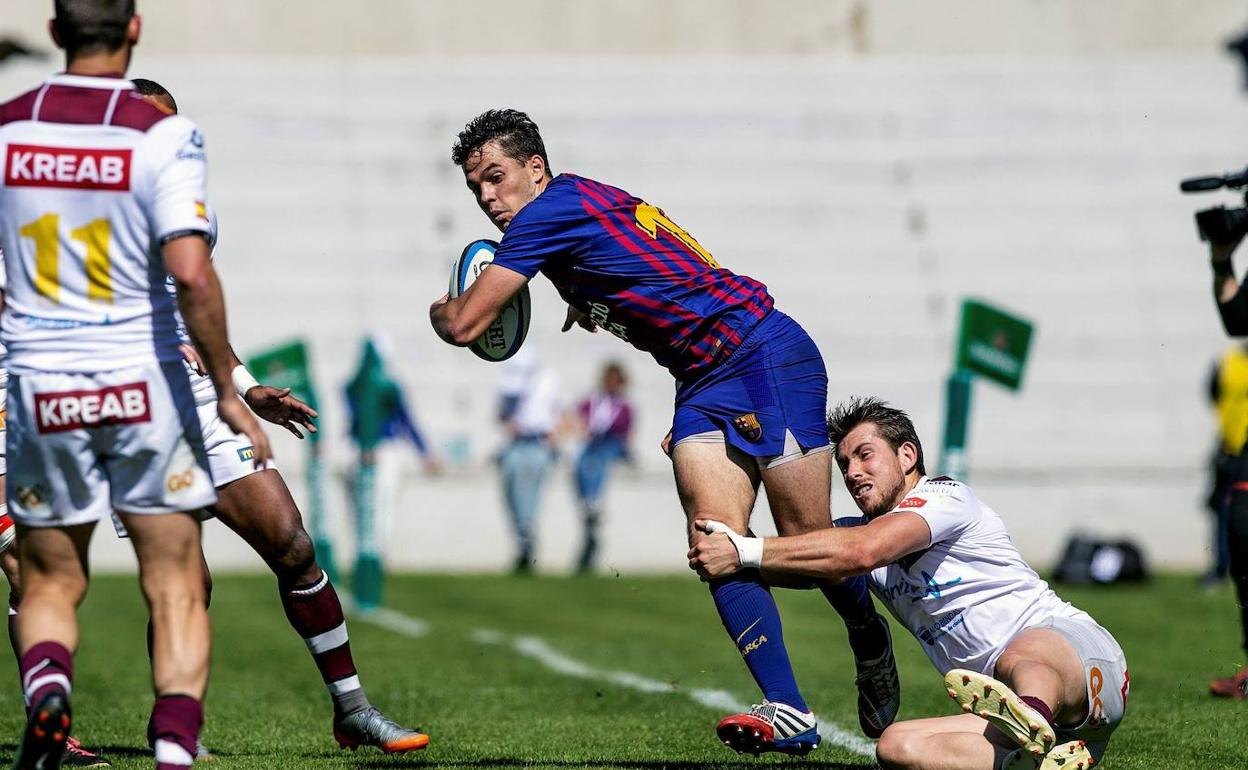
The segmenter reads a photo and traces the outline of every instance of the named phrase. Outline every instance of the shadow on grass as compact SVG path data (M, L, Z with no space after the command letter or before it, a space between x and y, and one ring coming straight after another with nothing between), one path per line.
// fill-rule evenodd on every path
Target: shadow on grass
M130 745L125 746L117 745L107 745L92 744L82 746L95 753L100 754L107 758L138 757L152 757L153 753L150 748ZM0 744L0 756L8 757L6 761L12 761L16 754L18 747L18 743L6 742Z
M805 770L878 770L876 763L851 764L836 762L795 759L789 761L770 763L736 760L720 761L608 760L546 760L505 757L473 759L420 761L420 765L444 767L477 768L499 767L503 768L526 767L585 768L589 770L605 770L609 768L623 768L627 770L757 770L762 766L773 766L782 767L799 764ZM374 768L392 768L397 766L396 758L371 758L352 763L353 767L363 770ZM410 755L404 758L415 765Z

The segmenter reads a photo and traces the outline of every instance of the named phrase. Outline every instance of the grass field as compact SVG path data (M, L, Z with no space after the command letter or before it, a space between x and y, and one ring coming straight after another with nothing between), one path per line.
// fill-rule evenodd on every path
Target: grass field
M378 768L419 765L477 768L733 768L794 760L739 757L717 743L712 732L723 701L749 702L756 697L752 682L720 627L704 588L692 576L576 579L420 575L390 578L386 599L395 614L353 619L352 643L371 699L390 714L421 725L433 737L429 750L406 758L339 751L331 738L329 703L305 649L287 626L268 576L218 576L213 600L214 662L204 739L217 755L212 768ZM1241 663L1231 590L1201 593L1188 576L1165 576L1145 587L1061 592L1116 633L1126 651L1132 675L1131 706L1103 764L1105 768L1243 768L1248 703L1216 702L1205 693L1210 676L1227 674ZM85 623L75 682L76 731L86 744L104 749L118 768L151 768L142 736L151 703L144 643L144 609L133 577L97 577L81 615ZM829 730L834 724L857 736L851 663L840 622L816 593L779 592L787 640L804 693ZM903 688L902 718L953 713L940 681L911 637L895 634ZM0 761L9 761L23 716L13 662L1 656ZM874 768L872 758L827 741L801 764L824 768Z

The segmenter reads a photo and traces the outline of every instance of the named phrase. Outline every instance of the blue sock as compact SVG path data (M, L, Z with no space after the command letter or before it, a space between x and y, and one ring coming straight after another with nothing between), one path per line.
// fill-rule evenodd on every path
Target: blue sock
M783 639L781 620L773 597L756 570L747 570L728 578L711 581L710 589L725 629L735 642L756 682L767 700L782 702L804 712L809 710L799 691Z
M883 619L877 613L869 592L867 579L863 576L857 576L838 583L820 583L820 589L828 601L845 622L848 633L848 640L856 659L873 660L884 654L888 645Z

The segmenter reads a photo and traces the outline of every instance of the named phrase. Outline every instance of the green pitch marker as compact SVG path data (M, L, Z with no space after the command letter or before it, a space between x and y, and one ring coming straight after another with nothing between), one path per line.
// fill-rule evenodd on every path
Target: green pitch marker
M960 331L955 356L954 370L947 381L944 441L939 468L940 474L965 479L967 475L966 450L968 443L973 381L977 375L995 382L1012 391L1020 390L1034 328L1031 322L977 300L969 299L963 301Z
M261 383L276 388L290 388L294 396L320 412L311 374L310 360L306 344L301 340L295 340L262 351L250 357L247 363L248 368ZM320 452L321 433L306 433L305 444L307 452L305 478L308 500L305 516L319 564L333 583L337 579L333 545L328 533L325 506L324 470Z

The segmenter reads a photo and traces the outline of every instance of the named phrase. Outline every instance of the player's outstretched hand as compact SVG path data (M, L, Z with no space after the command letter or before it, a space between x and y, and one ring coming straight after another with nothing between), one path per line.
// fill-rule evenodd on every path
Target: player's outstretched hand
M262 385L248 389L244 399L247 404L256 415L269 422L285 428L298 438L304 438L304 433L300 431L300 427L311 434L318 431L312 420L319 416L311 407L292 395L290 388L279 389Z
M592 333L596 333L598 329L597 325L585 314L570 305L569 304L564 324L561 330L563 332L568 332L575 324Z
M253 414L236 395L231 393L219 398L217 407L220 418L236 433L246 435L252 446L254 467L261 468L273 457L268 439Z
M695 529L709 534L705 537L696 538L688 553L689 566L704 580L722 577L736 573L742 569L742 562L737 546L734 542L734 533L720 522L703 520L697 520L695 524ZM735 535L735 539L747 540Z

